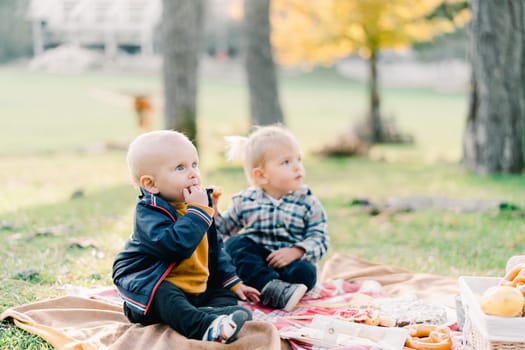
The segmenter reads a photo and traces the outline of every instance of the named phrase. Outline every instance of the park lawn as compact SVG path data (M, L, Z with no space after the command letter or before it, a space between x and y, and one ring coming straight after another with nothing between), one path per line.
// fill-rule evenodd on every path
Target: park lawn
M150 94L154 105L156 127L162 128L162 92L160 78L154 74L94 73L75 75L64 75L30 72L19 69L0 67L0 81L2 109L0 148L0 156L40 153L96 147L100 145L125 143L137 133L132 96L137 93ZM333 71L325 69L303 74L283 72L280 86L282 103L287 125L294 130L306 151L313 151L349 129L366 114L368 97L365 86L343 78ZM425 159L460 159L461 139L466 112L466 96L462 94L439 94L426 89L384 89L382 91L382 109L387 117L394 117L402 130L413 135L416 140L415 146L404 148L401 154L409 152ZM248 96L243 81L223 77L212 79L202 79L198 102L200 140L207 148L203 156L212 161L222 152L222 137L234 133L245 133L248 128Z
M99 74L76 76L59 76L0 69L0 90L4 91L1 124L3 135L0 141L0 253L3 263L0 273L0 311L9 307L64 294L64 286L75 285L91 287L112 285L110 279L112 259L130 233L136 190L130 185L125 164L125 145L137 132L130 102L125 96L141 89L153 94L156 105L160 106L158 79L149 75ZM282 83L283 103L290 127L296 132L304 147L308 183L324 205L328 214L331 249L324 261L336 253L348 253L379 262L412 270L452 276L467 275L502 275L507 257L523 253L525 245L525 222L522 210L506 210L481 213L460 213L444 210L428 210L371 216L361 208L351 204L354 199L366 198L375 203L383 203L390 197L413 195L442 196L459 199L500 200L525 208L525 177L515 175L479 176L468 173L458 161L465 104L465 96L437 94L427 90L384 90L384 105L396 110L401 126L412 131L423 130L414 135L419 142L414 146L381 146L373 151L374 159L354 158L318 158L311 152L348 127L365 109L366 94L363 87L338 77L331 72L316 72L306 76L286 76ZM203 80L199 109L199 124L203 178L206 184L219 185L225 189L220 208L228 206L230 196L247 185L239 165L225 163L222 154L222 136L243 132L247 124L247 96L239 81ZM47 349L47 344L3 322L0 326L0 348Z

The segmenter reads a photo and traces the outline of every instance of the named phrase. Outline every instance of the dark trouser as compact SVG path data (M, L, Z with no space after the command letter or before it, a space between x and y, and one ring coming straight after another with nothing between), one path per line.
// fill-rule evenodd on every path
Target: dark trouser
M201 340L210 323L219 315L230 314L235 311L243 308L237 305L238 300L235 294L228 290L220 288L208 290L200 295L190 295L183 292L170 282L163 281L159 286L155 295L152 303L146 315L135 311L130 308L124 303L124 313L131 322L147 325L161 323L167 324L181 334L189 338Z
M260 291L271 279L279 279L286 282L293 283L301 283L306 285L309 291L315 286L317 276L316 266L310 262L305 260L297 260L285 267L280 269L275 269L267 265L266 258L271 252L245 235L241 234L227 238L225 244L226 249L232 259L238 274L245 284L255 287Z

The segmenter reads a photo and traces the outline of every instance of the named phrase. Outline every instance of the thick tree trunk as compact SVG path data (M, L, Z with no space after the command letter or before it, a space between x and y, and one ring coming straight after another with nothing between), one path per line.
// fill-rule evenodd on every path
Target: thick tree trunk
M524 142L525 106L525 3L521 0L473 0L471 4L472 12L471 43L472 81L469 112L464 135L464 164L471 170L481 174L502 172L507 173L520 173L524 166L524 157L523 148Z
M369 143L377 143L383 141L383 136L384 136L380 111L380 100L378 88L377 56L377 51L373 51L369 60L370 75L369 82L369 92L370 96L369 105L369 111L367 123L369 138Z
M165 128L177 130L184 133L197 145L196 106L199 56L202 40L203 30L204 0L163 0L162 30L163 56L163 74L165 109Z
M31 56L32 44L31 24L27 21L27 11L29 4L29 0L2 0L0 3L0 62L6 62L23 57L27 57ZM35 36L35 42L39 38Z
M245 19L244 17L243 39L245 67L249 86L251 125L266 125L276 123L284 123L284 119L279 100L277 76L270 43L270 25L269 20L270 0L245 0L244 5Z

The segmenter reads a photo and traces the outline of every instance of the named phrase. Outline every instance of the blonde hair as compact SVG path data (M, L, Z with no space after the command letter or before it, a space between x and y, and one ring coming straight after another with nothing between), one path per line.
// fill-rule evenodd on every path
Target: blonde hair
M247 137L239 136L229 136L225 137L227 145L227 150L226 155L227 159L231 161L235 160L242 161L246 177L253 186L252 169L264 166L267 154L270 149L277 146L290 147L296 147L300 149L298 141L291 131L279 124L266 126L256 126L252 132Z
M140 186L140 178L144 175L152 175L152 173L157 167L161 158L168 154L176 151L176 145L182 141L192 143L184 134L177 131L169 130L158 130L141 134L132 141L129 146L126 159L130 176L132 181L136 186Z

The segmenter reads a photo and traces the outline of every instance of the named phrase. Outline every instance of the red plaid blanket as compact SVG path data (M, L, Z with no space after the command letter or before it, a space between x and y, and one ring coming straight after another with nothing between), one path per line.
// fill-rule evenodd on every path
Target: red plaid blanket
M341 279L321 284L305 295L294 309L288 312L265 307L259 304L247 303L243 305L251 310L255 320L269 322L273 324L278 330L282 338L287 339L290 345L293 350L311 350L322 349L312 344L295 339L286 336L294 331L310 325L314 316L319 315L334 317L338 319L342 317L356 295L360 295L365 294L373 298L389 298L383 291L362 291L360 284L352 283ZM453 343L452 349L460 349L462 341L462 333L457 331L457 327L455 323L450 324ZM359 344L349 345L334 347L331 349L344 350L370 350L374 346Z

